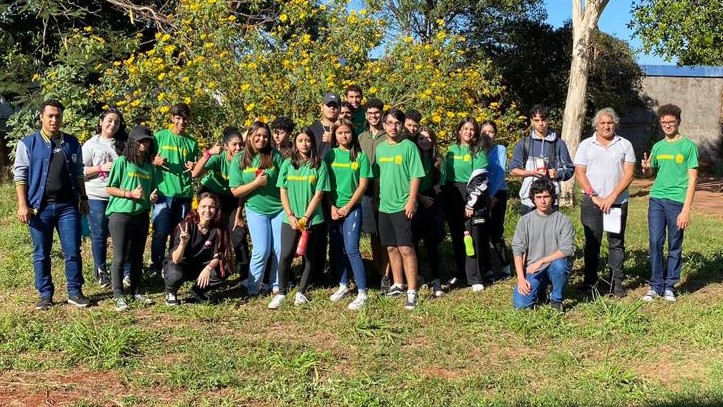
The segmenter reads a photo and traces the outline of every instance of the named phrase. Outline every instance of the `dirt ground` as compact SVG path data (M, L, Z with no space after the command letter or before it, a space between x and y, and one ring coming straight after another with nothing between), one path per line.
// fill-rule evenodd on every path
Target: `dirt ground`
M696 213L702 213L720 218L723 218L723 177L719 177L708 175L701 175L698 180L695 196L693 202L694 217ZM638 178L633 181L633 186L641 189L636 195L641 196L647 196L653 181L652 179L645 179Z

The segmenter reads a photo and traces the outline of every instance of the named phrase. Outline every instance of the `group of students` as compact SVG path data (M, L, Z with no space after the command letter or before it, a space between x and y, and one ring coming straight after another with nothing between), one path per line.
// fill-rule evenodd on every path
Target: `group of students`
M443 296L438 248L446 235L445 222L449 227L454 255L454 276L447 282L452 286L468 286L479 292L493 278L490 246L498 258L502 277L511 277L509 253L503 236L507 199L507 148L495 143L497 128L493 120L480 123L471 116L460 121L454 130L456 140L442 157L433 129L423 126L420 112L385 109L382 101L371 98L363 107L361 89L353 85L346 90L346 101L331 92L323 96L320 120L298 131L292 120L280 116L269 125L257 120L244 132L232 126L224 130L222 141L201 152L195 139L185 132L191 116L190 106L180 103L171 107L171 126L155 133L140 124L127 133L121 112L111 107L100 115L98 133L84 144L78 153L55 148L50 156L81 157L83 186L73 189L82 212L86 201L91 234L95 276L102 287L112 287L117 310L128 310L128 300L151 303L140 291L143 257L150 225L152 232L150 271L164 276L166 305L179 305L177 292L185 281L194 281L191 292L198 301L208 301L208 291L222 284L233 272L240 272L246 292L252 297L261 293L266 280L273 295L267 307L275 310L285 304L294 256L303 257L303 269L296 285L294 305L308 303L308 286L324 269L328 250L332 272L339 286L329 299L336 302L348 296L355 286L357 294L347 307L359 311L367 302L367 275L359 247L361 231L369 232L375 269L382 275L382 287L388 296L405 296L405 309L417 308L420 277L415 245L421 240L426 250L430 287L434 296ZM510 175L522 177L521 214L535 212L537 195L545 191L555 199L560 183L576 173L565 143L548 127L547 109L536 105L530 112L531 133L516 144L509 167ZM525 254L524 263L517 265L516 307L535 305L539 292L531 292L525 271L535 260L528 256L541 246L515 233L513 254ZM42 296L38 308L48 308L52 303L52 288L41 288L37 276L46 273L45 259L35 259L36 285ZM30 165L16 174L20 220L37 228L21 201L22 182L32 170ZM47 105L41 109L42 130L35 135L44 141L72 138L43 122ZM83 275L69 282L69 294L80 307L88 304L80 289ZM110 270L105 269L108 236L113 240L113 257ZM45 181L47 186L68 175L58 163L56 177ZM41 190L35 213L47 206L48 195ZM538 216L547 217L555 210L551 202L548 212L537 210ZM571 244L565 243L565 252L568 259ZM536 247L519 246L522 240ZM198 206L190 208L195 195ZM62 121L62 104L57 109Z
M151 301L140 292L141 267L147 234L142 232L152 225L151 272L161 270L166 286L166 304L179 304L177 292L183 281L196 281L190 291L197 300L207 300L207 292L238 270L249 296L261 293L266 280L273 295L268 308L277 309L285 302L294 256L303 256L303 265L293 301L296 305L308 302L307 290L313 277L324 269L328 244L331 270L340 285L329 299L339 301L356 289L357 296L347 307L358 311L367 301L367 275L359 247L362 230L371 234L375 262L389 296L406 294L405 308L416 308L419 278L415 244L424 241L431 277L430 285L435 296L443 295L438 249L445 236L445 220L450 224L457 269L451 283L468 282L476 292L491 275L490 240L502 263L502 274L511 275L503 234L507 195L505 180L506 148L494 144L495 122L478 123L472 116L461 121L456 128L457 141L442 158L434 131L420 125L422 115L412 110L408 116L397 108L384 111L383 102L371 98L364 107L351 106L364 114L364 125L348 116L340 118L340 97L326 93L321 105L322 117L314 125L297 130L292 120L280 116L269 125L257 120L244 132L232 126L224 130L223 141L200 153L196 141L185 132L191 109L183 103L171 107L172 126L153 134L147 127L135 126L124 141L125 126L121 112L111 108L101 113L98 133L82 146L95 274L101 287L112 287L118 310L128 309L127 298L144 302ZM480 223L472 222L473 206L468 205L468 184L475 170L484 170L484 188L496 204L479 201L479 206L491 206L493 214L485 214ZM107 271L105 254L109 235L113 241L113 262ZM189 209L194 192L194 179L198 179L198 209ZM347 100L355 100L353 93L362 91L352 86L347 92ZM472 237L473 247L465 247L464 236ZM123 295L124 287L130 291L130 298Z

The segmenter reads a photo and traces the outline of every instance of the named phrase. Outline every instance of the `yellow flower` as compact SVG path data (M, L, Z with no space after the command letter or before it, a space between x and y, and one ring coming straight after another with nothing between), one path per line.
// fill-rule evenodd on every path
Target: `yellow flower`
M93 28L89 26L85 26L87 27L84 27L84 31L88 33L92 32L93 30Z
M251 112L255 107L255 103L251 103L247 105L245 110L248 112Z
M283 13L279 16L279 21L283 23L285 23L288 19L288 18L287 14Z
M157 77L158 80L161 81L165 78L166 74L167 73L161 72L163 73L160 73Z
M160 113L165 114L171 109L168 106L164 105L159 108Z

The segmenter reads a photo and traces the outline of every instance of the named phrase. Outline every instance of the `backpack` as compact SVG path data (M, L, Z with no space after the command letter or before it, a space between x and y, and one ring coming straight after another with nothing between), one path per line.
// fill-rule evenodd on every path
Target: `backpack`
M527 162L529 155L529 151L531 147L532 137L531 135L526 135L523 144L523 159L522 161L523 169ZM559 158L558 155L557 143L560 138L558 135L552 143L553 151L553 159L552 163L557 163Z

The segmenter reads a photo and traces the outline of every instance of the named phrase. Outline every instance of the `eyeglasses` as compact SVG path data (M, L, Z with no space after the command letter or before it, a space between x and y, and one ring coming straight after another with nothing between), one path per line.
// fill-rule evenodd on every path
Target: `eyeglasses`
M661 126L672 126L677 124L677 120L673 120L675 121L660 121Z
M385 124L388 126L402 127L403 125L403 123L399 122L386 121Z

